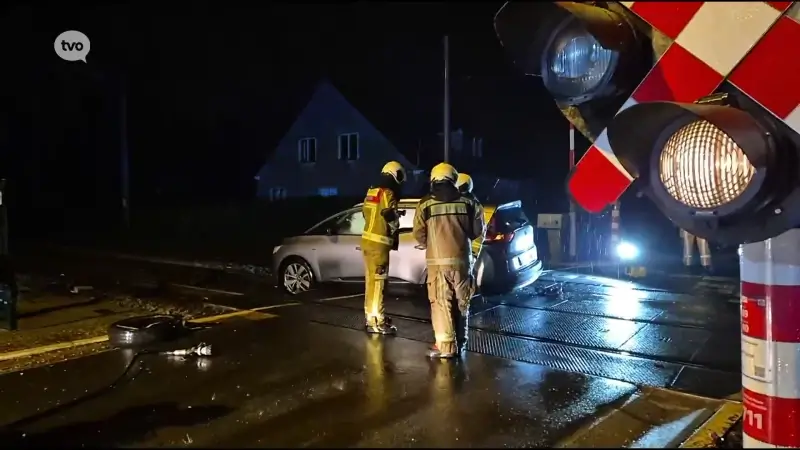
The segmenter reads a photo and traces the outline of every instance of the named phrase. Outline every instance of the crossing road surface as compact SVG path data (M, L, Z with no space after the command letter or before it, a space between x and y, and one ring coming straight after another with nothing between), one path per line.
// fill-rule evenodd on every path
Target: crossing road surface
M328 446L333 447L497 447L608 446L633 445L663 447L681 441L720 406L720 402L636 386L631 383L564 371L485 354L469 353L460 361L433 361L421 356L427 344L402 337L370 337L360 331L314 323L303 318L302 306L287 316L260 320L235 319L190 337L191 342L171 344L178 349L201 341L211 344L214 354L210 358L178 359L152 353L134 358L132 351L112 351L33 370L0 376L0 391L6 407L0 410L3 443L16 449L58 445L73 447L125 446L274 447ZM133 359L132 370L120 380L119 375Z
M472 305L470 350L517 360L644 385L673 389L716 398L735 396L740 390L740 368L739 304L722 281L689 283L687 279L675 281L675 292L645 286L620 280L562 272L555 272L545 276L532 286L512 294L474 299ZM286 296L264 277L225 273L219 271L122 260L49 254L50 273L64 273L83 283L114 286L118 283L179 291L205 297L207 302L239 309L247 309L298 302L303 303L306 316L314 322L361 330L363 309L359 286L325 288L294 297ZM432 342L429 305L422 293L404 291L402 296L387 299L387 312L399 327L401 336L423 342ZM43 267L42 257L28 262ZM287 315L290 307L271 312Z

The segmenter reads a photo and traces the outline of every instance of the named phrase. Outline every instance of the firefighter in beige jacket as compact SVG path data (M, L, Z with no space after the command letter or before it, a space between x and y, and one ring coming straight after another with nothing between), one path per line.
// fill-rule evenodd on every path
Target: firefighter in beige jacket
M432 358L453 358L465 349L469 302L475 291L475 282L470 270L471 242L483 234L485 224L480 206L474 201L462 195L455 186L458 174L454 167L443 162L432 168L430 193L423 197L416 208L413 231L416 241L426 249L427 275L427 288L436 343L429 353Z

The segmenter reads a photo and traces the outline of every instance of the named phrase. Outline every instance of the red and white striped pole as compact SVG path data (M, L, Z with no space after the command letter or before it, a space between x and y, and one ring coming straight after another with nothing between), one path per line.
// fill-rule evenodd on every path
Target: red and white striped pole
M574 202L570 200L570 204L569 215L570 219L569 244L569 257L574 260L577 256L577 216ZM569 124L569 170L572 171L575 166L575 128L571 121Z
M611 230L610 241L611 247L609 250L611 255L615 254L614 252L618 245L621 241L620 230L621 215L620 214L620 202L618 201L612 204L611 217Z
M743 448L800 448L800 229L793 229L777 237L761 242L741 246L740 264L741 278L741 319L743 426Z
M571 121L569 124L569 164L570 172L575 166L575 130L574 126Z

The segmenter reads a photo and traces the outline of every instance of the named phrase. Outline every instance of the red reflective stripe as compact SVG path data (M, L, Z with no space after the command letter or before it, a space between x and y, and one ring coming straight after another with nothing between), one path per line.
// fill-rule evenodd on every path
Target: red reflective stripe
M367 195L365 202L374 203L380 203L382 197L383 191L383 189L378 189L378 190L377 194L373 195Z
M768 4L777 10L782 12L789 8L793 2L789 1L767 1L766 3Z
M704 2L665 2L635 1L631 8L633 12L670 38L675 40L702 6Z
M741 282L742 333L746 336L766 340L769 333L772 341L792 343L800 343L800 310L797 306L800 301L800 286L787 286L777 285L769 286L755 283ZM767 319L767 300L769 303L771 319L769 325Z
M617 200L631 184L631 180L604 155L602 150L593 144L575 167L568 181L568 189L573 199L582 207L590 213L599 213L609 204Z
M722 82L724 78L705 63L678 44L672 44L631 96L639 103L656 101L693 102L707 95L715 90Z
M746 388L742 388L744 413L742 418L743 424L743 432L749 436L766 443L774 445L796 448L800 447L800 399L773 397L757 393Z

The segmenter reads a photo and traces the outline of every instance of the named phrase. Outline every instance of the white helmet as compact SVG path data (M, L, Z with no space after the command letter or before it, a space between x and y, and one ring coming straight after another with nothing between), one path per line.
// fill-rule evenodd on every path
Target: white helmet
M461 193L472 193L474 185L471 177L467 174L463 173L459 173L456 181L455 185Z
M458 177L458 173L456 169L451 165L443 162L438 164L432 168L430 178L431 183L448 181L452 183L455 183Z
M391 175L398 184L402 184L406 179L406 174L405 170L399 162L395 161L391 161L386 163L381 170L381 174Z

